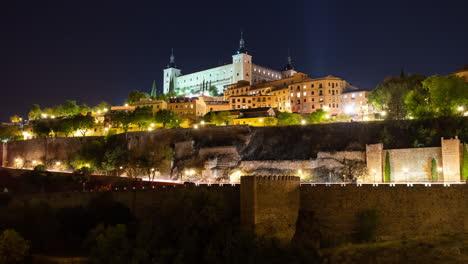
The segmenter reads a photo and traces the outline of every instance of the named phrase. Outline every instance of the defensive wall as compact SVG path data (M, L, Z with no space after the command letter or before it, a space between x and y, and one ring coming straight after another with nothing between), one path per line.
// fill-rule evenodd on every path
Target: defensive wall
M149 207L168 202L174 197L182 195L186 192L194 192L207 191L219 194L220 199L232 199L240 201L241 222L245 228L253 230L259 235L276 238L284 243L289 242L294 234L319 240L324 245L335 245L353 241L359 224L357 215L366 210L374 210L378 215L377 240L403 239L416 236L452 234L468 232L468 186L464 184L354 184L303 184L299 186L299 178L290 176L251 176L243 178L241 185L213 185L161 187L134 190L130 189L121 189L108 192L114 200L123 203L139 216L143 216ZM77 192L69 193L42 194L15 196L9 206L44 202L55 208L83 205L104 192ZM318 230L318 234L311 234L305 231L312 229ZM300 228L296 223L301 223Z

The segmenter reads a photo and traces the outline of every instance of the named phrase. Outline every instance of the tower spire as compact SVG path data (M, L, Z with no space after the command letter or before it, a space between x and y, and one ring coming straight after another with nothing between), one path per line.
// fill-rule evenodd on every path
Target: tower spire
M292 65L292 59L290 55L290 50L288 49L287 65L284 68L285 71L289 70L293 70L295 68Z
M171 48L170 62L168 66L168 68L175 68L177 67L175 63L175 57L173 52L173 48Z
M237 54L246 53L247 53L247 51L245 47L245 42L243 38L243 31L241 31L241 37L239 43L239 49L237 50Z

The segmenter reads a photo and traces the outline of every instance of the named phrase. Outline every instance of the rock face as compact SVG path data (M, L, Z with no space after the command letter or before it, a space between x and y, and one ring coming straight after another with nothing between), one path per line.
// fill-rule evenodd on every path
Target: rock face
M289 176L243 176L241 179L241 194L240 198L241 204L241 223L244 228L254 231L256 235L269 239L273 239L282 245L289 245L296 231L296 224L299 212L300 186L300 181L299 177Z

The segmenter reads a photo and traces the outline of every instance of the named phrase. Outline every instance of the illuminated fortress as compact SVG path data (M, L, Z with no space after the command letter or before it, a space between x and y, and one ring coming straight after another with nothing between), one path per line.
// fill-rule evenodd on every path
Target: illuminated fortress
M225 85L236 83L242 80L254 84L261 81L273 81L289 77L296 73L291 64L291 58L288 56L288 63L284 68L282 72L252 63L252 56L248 54L245 46L245 42L241 34L238 50L232 56L232 63L188 74L182 74L182 71L176 66L174 54L171 53L169 65L163 71L164 76L163 85L164 93L168 93L173 88L173 92L191 95L196 95L207 94L210 88L214 86L218 93L222 93Z

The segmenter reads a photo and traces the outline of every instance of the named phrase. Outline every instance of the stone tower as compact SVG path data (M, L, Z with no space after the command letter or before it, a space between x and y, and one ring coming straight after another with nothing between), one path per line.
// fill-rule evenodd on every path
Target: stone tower
M241 223L244 229L253 231L257 236L276 240L282 245L289 245L295 233L300 203L300 178L293 176L243 176L241 179Z
M177 68L175 61L175 57L173 53L173 49L171 49L171 52L170 61L166 69L163 70L163 77L164 75L163 82L163 91L165 95L169 92L170 84L171 80L173 80L175 84L176 80L176 77L181 75L181 70Z
M247 50L245 46L245 42L243 38L243 34L241 32L241 38L239 44L239 48L233 56L232 55L233 61L233 83L237 83L238 81L243 80L247 81L252 84L252 56L247 54Z

